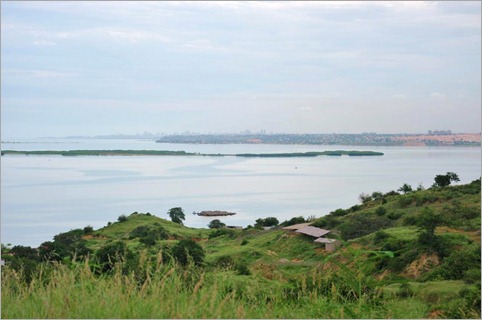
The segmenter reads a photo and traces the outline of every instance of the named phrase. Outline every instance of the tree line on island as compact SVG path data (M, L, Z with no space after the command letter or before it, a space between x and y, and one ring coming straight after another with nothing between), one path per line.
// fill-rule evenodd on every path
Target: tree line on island
M34 151L4 150L0 152L2 156L7 155L49 155L72 156L195 156L218 157L228 156L243 157L281 158L286 157L315 157L324 155L329 156L340 156L344 155L351 156L380 156L385 155L381 152L349 150L351 151L342 150L313 152L280 153L254 153L232 154L219 154L196 153L181 151L153 150L76 150L58 151L46 150Z

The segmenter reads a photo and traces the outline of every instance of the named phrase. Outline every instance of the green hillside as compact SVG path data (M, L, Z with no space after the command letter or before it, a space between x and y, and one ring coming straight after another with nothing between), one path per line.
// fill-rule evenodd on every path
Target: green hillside
M149 214L137 213L119 217L118 221L97 230L87 227L62 233L37 248L17 246L9 248L2 245L2 257L7 263L2 269L2 318L299 318L480 318L480 179L469 184L452 186L442 185L416 190L403 186L396 192L364 194L360 196L362 203L349 208L336 210L321 218L311 221L311 225L331 230L329 237L340 240L342 246L334 252L327 252L324 247L314 243L312 237L277 228L263 230L257 221L254 227L242 229L208 229L190 228ZM294 219L281 225L293 224Z

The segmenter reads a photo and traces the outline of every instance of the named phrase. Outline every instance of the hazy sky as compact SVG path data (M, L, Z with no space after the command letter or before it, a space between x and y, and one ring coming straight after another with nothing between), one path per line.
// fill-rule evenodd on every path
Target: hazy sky
M425 2L192 2L47 2L1 1L1 126L2 140L20 137L87 135L145 132L238 132L242 130L299 133L357 133L368 131L383 133L415 133L448 128L455 132L481 132L481 1Z

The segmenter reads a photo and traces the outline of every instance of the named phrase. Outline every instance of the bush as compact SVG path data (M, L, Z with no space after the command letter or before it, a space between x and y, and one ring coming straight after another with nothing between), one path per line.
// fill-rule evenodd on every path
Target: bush
M299 217L294 217L289 220L282 222L284 223L279 224L284 227L287 226L295 225L296 224L304 223L307 221L301 216L297 216Z
M115 242L111 242L106 244L98 250L95 254L99 264L101 265L101 271L105 272L109 271L113 269L116 263L122 262L127 252L127 246L125 242L121 241L117 241Z
M211 221L208 225L209 228L212 229L217 229L221 228L226 227L226 224L225 224L218 219L215 219Z
M208 234L208 239L210 239L221 236L226 235L231 238L233 238L235 235L234 231L229 229L223 228L219 229L216 229L210 232L209 236Z
M340 225L342 222L340 218L332 215L331 214L321 218L315 222L310 225L317 227L322 228L332 229Z
M213 264L215 266L221 268L225 268L229 269L233 267L235 264L232 257L228 255L226 256L221 256L216 259Z
M84 235L90 234L94 231L93 227L89 225L89 226L84 227L83 232Z
M329 214L336 217L339 217L344 216L348 214L348 211L344 210L340 208L334 211Z
M184 266L188 265L192 261L196 265L200 265L203 263L205 254L203 248L192 239L186 239L182 240L172 248L171 253L172 257L180 264Z
M399 211L391 211L391 212L387 214L387 218L389 218L391 220L396 220L400 218L401 216L402 218L403 213Z
M118 218L118 222L126 222L128 219L129 218L125 215L120 215Z
M373 199L374 200L379 200L383 198L383 193L378 191L374 191L376 192L373 192L371 196Z
M385 215L386 211L386 209L382 206L378 207L375 211L375 212L378 216L382 216Z
M373 241L374 244L378 244L383 242L389 238L391 236L388 233L382 230L380 230L375 233L375 235Z
M270 227L277 226L279 223L278 219L274 217L268 217L264 219L260 218L255 221L255 227Z
M401 196L398 200L398 205L403 208L408 206L413 203L414 198L410 195L411 196Z
M363 203L365 203L372 200L372 199L371 195L370 195L366 193L361 193L359 196L359 200Z
M243 239L240 245L243 246L248 244L249 242L247 241L249 240Z
M346 240L357 238L371 233L381 229L384 229L392 226L393 224L391 221L383 217L373 216L369 217L360 215L352 218L344 223L337 228L340 230L342 238Z
M251 273L246 263L238 262L236 265L236 270L238 275L250 275Z

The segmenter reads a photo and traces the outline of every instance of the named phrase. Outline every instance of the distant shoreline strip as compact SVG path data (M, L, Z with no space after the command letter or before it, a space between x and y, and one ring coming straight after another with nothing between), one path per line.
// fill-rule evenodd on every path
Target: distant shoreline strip
M243 157L276 158L299 157L335 156L341 156L345 155L350 156L383 156L385 153L372 151L340 150L331 151L311 152L281 153L252 153L230 154L214 154L190 153L183 151L150 150L79 150L57 151L48 150L32 151L6 150L1 152L1 156L8 155L46 155L69 156L193 156L216 157L228 156Z

